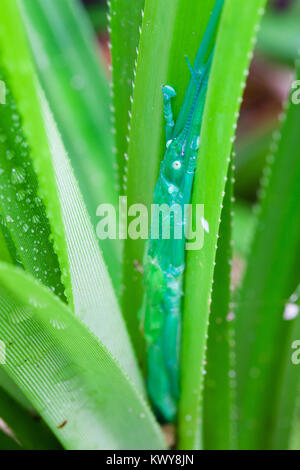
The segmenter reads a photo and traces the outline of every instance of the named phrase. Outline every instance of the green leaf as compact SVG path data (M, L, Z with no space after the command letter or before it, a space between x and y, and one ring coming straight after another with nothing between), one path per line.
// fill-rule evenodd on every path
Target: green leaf
M255 200L259 183L269 150L270 143L272 139L272 135L274 131L274 126L272 122L272 126L268 125L264 129L260 129L250 133L245 137L238 141L236 147L237 154L236 163L236 194L237 196L247 200Z
M300 409L299 404L300 382L299 364L300 358L300 314L299 316L300 304L299 298L300 292L300 286L291 297L285 307L285 314L286 318L290 317L290 320L284 322L282 328L284 329L283 334L286 339L285 345L281 350L281 354L286 360L282 361L281 378L281 384L277 399L277 411L273 425L275 429L274 435L272 438L272 449L289 449L292 439L294 429L297 425L298 417ZM298 450L300 446L298 441Z
M120 311L108 272L101 253L90 221L69 160L59 134L54 120L45 97L41 91L40 96L47 133L50 144L53 168L55 172L59 198L65 233L65 241L70 262L70 271L75 313L105 345L116 358L141 391L144 389L137 363L129 339L123 318Z
M295 419L295 423L291 439L290 449L293 450L299 450L300 448L300 414L298 411L298 414Z
M78 0L20 0L31 46L38 69L40 79L72 163L73 169L94 227L97 223L96 209L101 203L117 205L116 181L114 166L115 159L112 154L113 146L110 119L110 101L108 81L99 58L98 47L90 24L83 8ZM103 254L115 287L119 289L120 275L120 244L118 240L100 240Z
M203 382L203 364L205 352L208 316L217 240L225 182L242 94L245 84L245 80L255 40L255 33L265 4L265 0L256 0L242 3L238 0L226 0L217 39L201 133L201 138L192 203L204 203L204 216L209 226L209 232L206 236L202 250L188 252L187 260L183 325L181 397L179 412L179 448L184 449L194 449L199 447L199 399Z
M0 430L0 450L21 450L21 448L13 438L8 435L4 432Z
M61 449L59 444L53 435L37 415L23 408L3 390L0 385L0 417L4 422L9 430L15 441L19 443L23 449L30 449L34 450L45 449Z
M0 230L0 260L9 263L13 262L12 261L8 248L6 242L5 238L1 229ZM1 223L3 224L3 217Z
M18 152L18 158L24 158L27 165L26 172L32 171L29 167L31 163L27 155L27 145L29 145L33 167L37 175L38 185L38 193L46 207L46 213L50 223L55 243L54 247L59 258L59 262L63 276L63 282L68 300L72 304L72 293L70 284L69 267L64 237L64 231L54 173L51 161L49 146L44 126L39 100L37 83L18 7L16 0L3 0L1 6L0 31L1 66L5 74L5 78L8 82L8 86L16 103L17 111L16 115L20 114L24 136L20 134L14 141L12 134L8 142L14 142L14 148L8 150ZM27 223L19 228L25 233L32 234L31 230L36 230L33 225ZM24 168L18 172L14 171L13 181L22 181ZM45 276L60 276L53 258L53 273L50 269ZM37 190L35 181L32 181L31 196L35 196ZM21 210L23 217L28 217L28 207ZM35 215L36 207L40 202L35 199L32 216ZM42 227L44 231L43 237L47 237L47 227ZM46 253L40 254L38 258L42 264L42 257ZM31 245L32 250L34 246L33 240L26 245ZM33 201L28 200L27 204L29 208ZM14 203L18 195L15 189ZM34 254L31 261L37 261ZM20 153L26 150L26 156ZM21 201L23 205L28 197ZM51 287L56 288L57 281ZM15 213L15 218L22 215ZM43 275L39 269L38 276ZM10 216L10 213L2 215ZM6 179L7 185L10 180ZM34 177L32 172L30 177ZM8 117L10 112L8 108Z
M144 204L149 209L153 199L153 193L158 173L159 165L165 151L164 121L161 85L168 83L176 89L177 96L174 101L175 119L177 118L190 77L190 72L186 63L185 54L193 61L207 25L208 19L215 1L195 2L191 0L167 0L163 2L156 0L146 0L145 9L137 65L132 111L130 138L128 153L128 162L127 185L128 206L132 204ZM144 343L139 330L138 312L142 305L143 289L143 278L140 267L142 263L144 251L144 240L133 240L129 239L125 241L124 258L124 282L123 309L130 333L140 359L144 358Z
M0 106L0 126L1 130L0 143L0 187L1 191L0 202L0 211L2 215L2 236L4 247L4 253L9 251L12 260L21 266L54 291L59 296L64 299L64 287L61 282L61 275L58 260L50 240L50 227L45 208L39 196L37 177L32 164L31 151L23 131L23 124L15 101L12 95L6 75L0 66L0 77L6 85L6 104Z
M0 33L3 41L5 54L3 54L17 98L17 103L23 113L25 131L31 145L34 164L37 172L39 188L46 205L54 240L54 246L59 258L65 286L67 287L68 299L72 301L75 313L104 343L121 364L132 379L142 389L142 382L124 323L121 315L107 270L73 172L48 104L36 79L31 65L31 61L15 0L5 0L3 4L5 6L3 18ZM26 85L24 89L18 85L21 81ZM5 33L6 29L11 41L9 42ZM10 45L15 42L15 48ZM26 69L23 65L25 60Z
M233 318L230 309L231 291L230 293L232 254L232 208L233 186L232 163L229 169L221 218L218 247L216 255L216 265L214 271L214 280L208 332L207 349L207 355L205 361L205 377L203 397L203 422L202 426L203 438L203 448L211 450L228 450L234 447L233 429L233 404L234 393L233 389L234 373L232 354L231 336L233 332L232 323Z
M248 260L248 267L241 292L237 314L237 353L238 389L240 424L239 429L240 447L248 449L263 449L272 447L272 437L276 427L277 404L282 385L282 371L288 360L286 356L289 332L283 313L285 303L299 282L300 276L298 263L300 236L299 224L296 216L300 211L299 189L300 185L300 160L298 140L298 131L300 115L300 107L290 100L286 117L281 130L275 133L272 150L277 149L275 154L269 154L268 161L274 163L265 169L263 195L254 241ZM281 449L285 442L284 433L280 433L282 441L276 440L277 444ZM293 390L284 399L293 401ZM300 65L297 69L298 80L300 76Z
M32 406L28 400L21 391L12 380L5 372L0 366L0 386L5 392L7 394L19 405L23 408L28 410L32 410Z
M176 11L179 0L167 0L163 2L156 0L146 0L145 9L137 64L135 85L133 98L130 140L128 148L127 197L128 206L135 204L144 204L149 208L153 198L153 193L159 161L163 154L161 140L163 125L163 118L161 86L166 80ZM143 277L139 268L142 264L144 248L144 239L132 240L130 238L125 241L124 254L124 266L123 281L124 285L123 302L123 311L133 343L135 347L140 361L144 359L144 342L139 327L138 312L142 305L143 285Z
M129 114L131 110L131 103L130 99L132 95L136 59L140 36L139 28L141 27L142 19L142 11L146 0L136 0L128 2L127 0L109 0L109 6L110 36L112 60L112 83L114 114L114 124L116 136L116 148L118 167L118 173L120 189L123 187L124 181L127 151L128 144L127 139L129 132L128 127L130 120Z
M0 336L6 345L6 364L1 366L23 391L66 449L160 449L164 447L162 435L148 407L118 364L106 349L81 321L77 319L63 303L36 281L21 271L4 264L0 264Z

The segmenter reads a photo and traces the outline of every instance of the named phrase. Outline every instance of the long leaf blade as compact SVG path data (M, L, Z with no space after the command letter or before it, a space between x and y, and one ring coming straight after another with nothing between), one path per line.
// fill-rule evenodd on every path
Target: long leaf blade
M170 84L176 89L177 97L173 102L176 121L190 77L190 73L185 60L186 54L192 62L198 49L214 4L213 0L202 2L179 0L162 2L155 0L147 0L145 6L145 10L138 59L134 92L128 158L127 188L128 206L137 203L142 203L149 209L153 199L153 192L158 174L159 164L165 152L165 146L163 104L161 89L161 85ZM138 313L142 305L143 285L142 267L145 239L132 240L128 239L125 243L124 256L124 288L123 303L124 313L132 339L140 357L144 358L144 344L139 329Z
M272 449L287 449L291 448L293 435L298 424L300 407L299 406L300 381L299 366L300 336L300 304L299 300L300 286L290 298L285 307L285 317L292 317L282 325L285 330L285 338L286 336L285 348L280 351L285 360L283 364L281 375L282 381L278 396L277 412L275 418L275 429L271 445ZM298 451L300 448L300 441L297 444ZM289 314L292 310L293 315ZM295 313L299 313L295 317Z
M120 311L110 278L100 250L80 192L71 165L47 102L41 90L40 95L47 134L49 139L53 166L55 173L65 233L65 240L70 266L70 271L75 313L106 346L117 359L142 392L143 385L137 362L132 349L124 321Z
M116 184L113 151L113 139L110 122L110 102L108 81L100 62L95 38L85 12L78 0L20 0L21 9L41 82L63 139L64 144L71 159L72 165L90 217L95 228L98 220L96 214L98 205L102 203L116 205L117 201L115 188ZM120 276L120 245L118 240L101 240L103 255L116 288L119 288Z
M0 158L0 188L1 192L0 201L0 210L2 217L2 234L4 247L3 252L8 251L12 260L21 266L54 291L58 295L64 299L64 287L61 282L61 273L57 257L50 239L51 229L45 208L39 196L38 187L38 179L34 171L31 152L29 145L23 130L23 123L9 85L5 72L2 70L1 77L6 85L6 103L0 106L0 125L1 129Z
M298 221L295 216L300 210L299 188L300 184L300 164L298 140L298 125L300 117L300 107L291 101L281 130L275 133L273 147L278 150L269 156L269 162L273 162L272 166L267 168L265 172L267 187L263 188L264 196L262 200L254 239L237 311L237 359L239 410L240 429L239 427L240 444L241 448L270 448L272 439L272 435L276 426L276 402L281 386L281 371L287 359L281 352L281 347L284 352L288 331L283 314L285 304L299 282L299 268L296 260L299 255L300 234ZM297 75L299 80L300 69L298 62ZM281 259L284 252L284 263ZM251 341L255 336L255 343Z
M230 156L243 89L254 43L256 30L265 4L265 0L256 0L242 4L237 0L226 0L219 29L203 121L193 197L193 203L204 204L204 216L209 226L209 231L206 235L203 250L189 252L187 258L184 317L183 322L181 396L179 414L179 446L184 449L199 448L199 401L203 379L203 365L206 340L208 315L219 224L223 195Z
M134 386L113 358L86 326L73 316L71 311L46 289L27 275L5 264L0 264L0 336L6 345L6 364L1 366L24 392L63 445L69 449L119 449L164 448L164 443L160 431L148 407L137 392Z
M145 0L137 0L130 2L123 0L108 0L109 8L110 34L112 61L112 80L114 124L116 139L116 150L118 166L118 173L120 190L122 190L124 184L127 150L128 144L127 139L129 132L128 128L130 121L131 103L130 99L133 92L133 85L135 69L135 62L137 58L137 53L139 45L140 31L142 20L142 12L145 4Z
M0 385L0 417L7 427L14 440L20 444L21 448L30 450L49 449L53 450L61 448L58 442L48 428L44 424L38 416L28 410L25 409L4 391Z
M1 63L5 70L7 79L23 123L23 131L31 150L32 163L38 180L39 195L46 207L46 211L54 238L54 249L58 255L62 278L68 300L72 304L72 291L70 283L69 266L64 237L64 232L54 173L51 162L49 146L43 121L42 112L39 101L37 82L17 2L16 0L3 0L1 7L0 29Z
M24 121L24 127L32 148L35 168L37 172L39 187L46 206L54 241L54 248L58 254L68 299L75 312L104 343L120 362L134 382L142 389L142 384L139 372L107 270L97 243L78 185L50 110L35 76L16 0L4 0L4 6L1 27L4 55L4 62L10 71L10 77ZM18 87L21 80L26 84L26 88ZM7 33L12 39L8 40ZM10 43L14 44L15 48Z
M232 375L234 371L233 367L231 338L232 330L232 316L230 312L231 291L232 231L232 213L233 179L232 162L228 174L219 232L219 239L214 272L214 280L208 332L207 349L207 355L205 361L205 377L203 397L203 432L203 448L213 450L228 450L233 448L234 442L233 430L234 432L233 414L234 406L233 379Z

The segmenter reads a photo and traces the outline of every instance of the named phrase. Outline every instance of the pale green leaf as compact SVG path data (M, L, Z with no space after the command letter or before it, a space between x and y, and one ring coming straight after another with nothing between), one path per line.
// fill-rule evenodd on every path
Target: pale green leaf
M66 449L160 449L164 447L164 442L159 428L146 404L118 364L106 349L81 321L77 319L67 307L45 288L26 274L5 264L0 264L0 336L6 347L6 362L2 367L22 390Z

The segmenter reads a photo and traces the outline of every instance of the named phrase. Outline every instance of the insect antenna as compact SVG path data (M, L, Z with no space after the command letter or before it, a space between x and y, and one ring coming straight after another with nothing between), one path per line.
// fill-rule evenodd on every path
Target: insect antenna
M214 49L213 49L206 64L205 65L202 72L200 76L196 82L197 89L195 95L187 121L182 133L184 137L186 137L189 131L193 118L194 112L197 106L198 98L199 100L199 95L202 89L202 88L206 88L208 83L208 78L214 53ZM193 69L193 74L195 74L194 70Z
M194 67L194 71L201 70L205 62L206 56L207 58L207 53L210 48L213 41L214 37L221 14L224 4L227 0L216 0L216 2L210 18L209 22L198 52L195 60Z
M196 74L191 64L187 55L185 55L185 58L189 69L191 73L192 78L193 78L196 85L197 86L198 86L198 82Z

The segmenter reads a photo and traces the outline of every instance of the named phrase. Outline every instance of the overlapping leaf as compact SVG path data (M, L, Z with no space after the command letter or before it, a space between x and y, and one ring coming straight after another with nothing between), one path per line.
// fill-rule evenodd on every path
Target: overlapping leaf
M148 407L141 398L135 387L107 350L88 329L64 304L32 278L18 270L2 263L0 267L0 336L6 347L6 362L2 367L22 390L64 446L70 449L123 449L164 448L164 442L159 429Z
M214 280L211 306L210 311L210 322L208 330L207 353L204 366L205 377L202 408L203 408L201 424L203 439L203 449L226 450L233 448L235 443L234 428L234 381L235 373L232 355L233 314L230 310L231 292L232 239L232 208L233 186L232 163L229 169L221 218L218 247L216 255L216 265L214 271Z
M182 386L179 419L179 446L186 449L199 447L199 400L203 378L203 364L205 352L208 316L220 218L226 178L238 115L249 64L260 19L264 11L265 0L256 0L241 3L237 0L226 0L218 33L200 139L200 144L193 197L193 203L204 204L205 219L209 228L209 233L205 234L203 250L189 251L187 259L184 315L183 326L182 375Z
M300 116L300 107L291 100L282 129L274 134L273 153L269 155L269 163L264 176L263 196L255 236L249 257L248 266L241 294L237 315L237 350L239 413L240 422L239 435L241 448L272 448L273 432L277 433L277 445L281 448L286 442L286 429L278 435L276 420L277 413L278 397L281 393L282 371L286 368L288 359L286 352L289 339L289 331L284 314L284 306L296 287L300 277L298 260L300 245L300 236L299 225L296 215L300 210L299 188L300 184L300 164L298 138L298 128ZM296 75L299 79L299 63ZM292 404L295 398L291 398Z
M85 11L78 0L21 0L19 1L27 29L30 43L38 70L40 79L62 136L63 141L71 160L72 166L85 202L90 217L95 228L98 220L96 214L99 203L117 205L116 179L114 166L115 160L113 153L113 139L110 120L110 102L108 81L101 63L95 39ZM101 246L105 260L115 287L119 288L121 270L120 265L121 248L118 240L101 240Z

